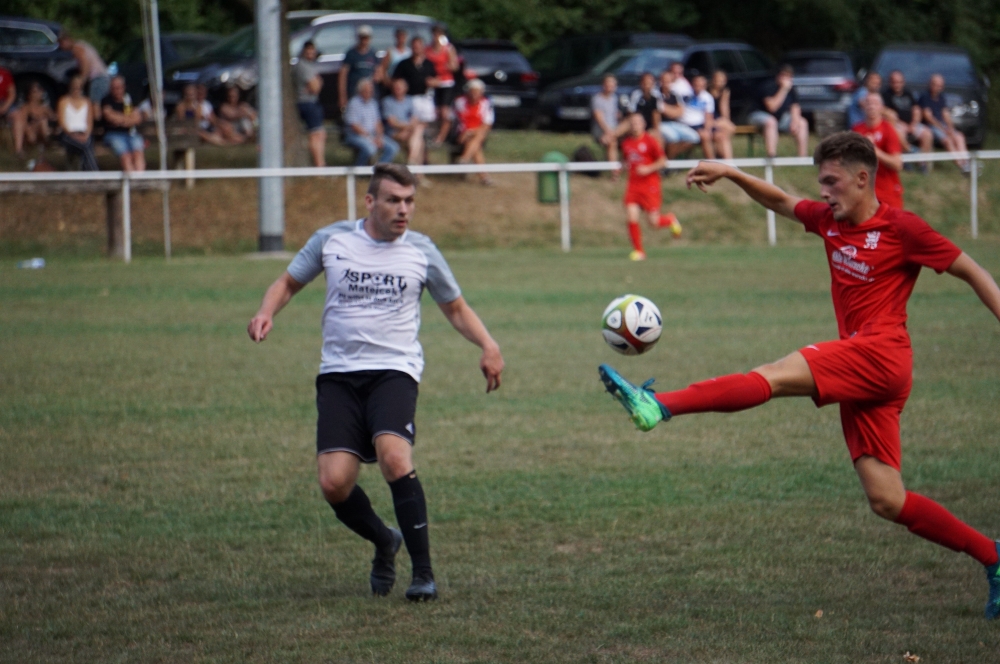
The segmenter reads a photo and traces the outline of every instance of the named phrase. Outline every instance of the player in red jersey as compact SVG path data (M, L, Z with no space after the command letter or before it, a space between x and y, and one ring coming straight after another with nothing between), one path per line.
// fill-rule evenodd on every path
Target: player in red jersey
M862 103L865 113L865 120L855 125L851 130L869 139L874 146L878 161L875 185L875 193L878 201L897 209L903 209L903 188L898 174L903 169L902 155L902 145L892 123L883 118L884 103L880 94L869 94Z
M705 189L724 177L734 182L760 204L803 225L823 239L830 268L832 293L840 340L816 343L745 374L733 374L694 384L683 390L659 393L633 385L605 364L599 370L608 391L623 404L640 430L647 430L672 416L701 412L732 412L758 406L775 397L810 396L818 407L839 402L843 431L853 464L874 513L905 526L913 533L948 548L968 554L985 566L990 589L985 614L990 620L1000 616L1000 542L995 542L958 519L935 501L905 489L901 476L900 415L909 394L912 380L912 351L906 325L906 304L923 265L966 281L989 310L1000 320L1000 290L990 274L916 215L891 208L877 200L872 180L878 164L872 143L856 133L842 132L826 138L816 149L822 202L803 200L725 164L703 161L687 175L687 183Z
M633 249L629 256L632 261L640 261L646 258L642 242L642 233L639 223L640 213L644 211L651 226L658 228L669 227L676 238L681 234L681 227L673 212L661 216L662 194L659 171L666 166L667 161L660 143L646 131L646 121L640 113L633 113L628 117L629 133L623 141L621 147L623 162L627 165L629 176L624 201L626 207L628 227Z

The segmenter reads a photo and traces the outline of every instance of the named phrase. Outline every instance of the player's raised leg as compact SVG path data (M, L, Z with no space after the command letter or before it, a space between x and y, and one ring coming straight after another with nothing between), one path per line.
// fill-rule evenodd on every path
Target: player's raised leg
M374 544L375 551L370 578L372 593L377 596L387 595L391 590L395 581L394 559L403 539L399 531L387 527L375 512L365 492L356 484L360 465L360 459L352 453L343 451L331 451L318 455L317 460L319 484L324 496L340 521L358 535Z
M423 601L437 598L436 586L430 562L427 512L425 498L422 486L413 468L411 443L393 434L381 434L376 437L375 444L380 469L391 490L397 521L412 562L413 580L405 595L412 601Z
M695 383L677 391L654 393L647 388L651 381L637 387L603 364L598 370L607 390L624 406L639 428L648 431L661 420L684 414L707 412L735 412L759 406L775 397L815 395L816 387L808 364L800 352L797 351L776 362L761 366L745 374L730 374ZM656 410L650 403L651 398L660 406L661 417L656 417Z

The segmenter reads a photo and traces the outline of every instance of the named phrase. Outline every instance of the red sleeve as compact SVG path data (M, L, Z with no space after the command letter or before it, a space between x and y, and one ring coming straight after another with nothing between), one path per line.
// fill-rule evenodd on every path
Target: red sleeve
M797 204L794 209L794 213L796 217L805 227L806 232L811 232L818 235L821 235L820 223L830 214L830 207L826 203L804 199Z
M651 163L656 161L665 156L664 152L659 143L659 142L650 136L648 141L651 147Z
M894 127L888 122L883 122L883 139L881 148L883 151L893 155L902 153L902 145Z
M904 255L904 259L908 262L931 268L940 273L948 269L962 252L958 247L931 227L926 221L911 213L902 213L897 217L896 224L901 236Z

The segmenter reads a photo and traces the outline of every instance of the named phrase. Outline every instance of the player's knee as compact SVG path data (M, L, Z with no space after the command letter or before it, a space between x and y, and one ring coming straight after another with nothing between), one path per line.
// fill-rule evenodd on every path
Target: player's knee
M402 452L391 451L382 455L379 460L379 465L386 480L393 481L413 470L410 455Z
M884 519L894 521L898 516L902 508L902 503L892 493L873 492L868 494L869 505L873 513Z
M354 487L354 481L345 477L333 473L321 475L319 478L319 484L325 499L332 504L337 504L347 499Z

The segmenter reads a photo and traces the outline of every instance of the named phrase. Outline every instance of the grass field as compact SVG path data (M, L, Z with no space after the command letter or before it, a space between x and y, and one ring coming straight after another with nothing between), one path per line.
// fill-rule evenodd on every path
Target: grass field
M428 362L418 413L417 467L428 495L433 555L442 598L432 605L410 605L398 586L391 597L374 601L367 592L370 547L339 525L314 484L313 381L318 359L322 284L311 284L279 317L273 336L259 347L246 340L245 325L282 263L230 258L141 259L129 267L102 261L54 260L41 272L0 266L0 662L217 662L900 662L907 650L930 662L997 662L1000 628L981 619L986 586L981 566L870 515L848 461L835 407L818 410L807 400L781 400L741 414L682 417L647 434L636 433L596 380L596 364L610 360L633 380L655 375L664 387L753 367L805 344L835 336L826 269L818 241L795 248L656 247L645 265L625 262L619 249L462 251L446 252L467 296L502 345L508 366L501 392L486 396L475 353L427 303L422 334ZM922 276L911 304L916 383L904 419L904 475L909 487L936 498L979 529L999 536L1000 430L997 324L963 283L931 273ZM597 329L601 309L612 297L630 290L652 297L666 314L666 338L646 357L621 359L605 346ZM373 467L361 476L377 510L392 523L389 491ZM981 241L964 247L995 274L1000 273L1000 243Z

